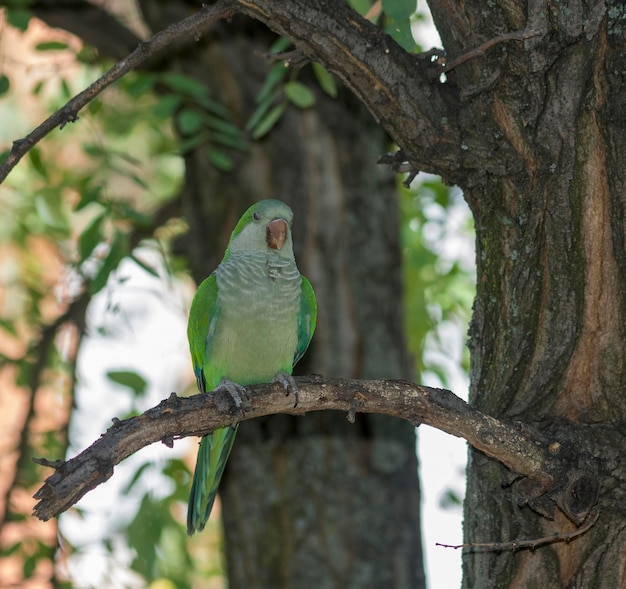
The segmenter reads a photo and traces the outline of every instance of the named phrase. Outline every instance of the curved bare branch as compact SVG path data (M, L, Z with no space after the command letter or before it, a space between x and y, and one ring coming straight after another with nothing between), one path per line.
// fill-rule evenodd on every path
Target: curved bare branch
M293 397L286 397L283 388L276 384L247 387L250 402L243 415L239 415L227 393L201 394L186 398L177 397L174 393L167 399L141 415L121 421L114 419L114 425L93 444L76 457L66 462L38 460L41 464L55 468L55 472L45 482L34 497L40 501L33 510L36 517L46 520L68 509L89 491L112 476L115 465L145 446L160 441L171 447L175 439L208 433L217 428L231 425L234 416L243 420L278 413L299 415L318 410L338 410L346 412L348 419L352 421L357 413L379 413L403 418L416 425L428 424L455 436L462 437L479 450L503 463L514 472L533 481L542 493L553 483L554 457L550 454L548 441L540 441L537 435L481 413L447 390L425 387L407 381L389 380L348 380L307 377L296 379L299 388L298 405L293 407Z

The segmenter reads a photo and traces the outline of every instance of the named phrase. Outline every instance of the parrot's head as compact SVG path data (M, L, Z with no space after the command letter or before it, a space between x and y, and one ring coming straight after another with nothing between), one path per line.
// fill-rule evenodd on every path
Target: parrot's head
M256 202L243 214L232 233L226 254L267 252L271 250L281 257L293 258L293 246L291 232L291 228L293 220L293 213L289 206L281 201L273 199Z

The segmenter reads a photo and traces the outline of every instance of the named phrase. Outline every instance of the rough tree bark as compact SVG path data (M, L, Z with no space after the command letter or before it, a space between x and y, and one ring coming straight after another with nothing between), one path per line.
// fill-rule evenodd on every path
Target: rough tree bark
M462 135L470 151L476 143L507 166L504 174L491 174L469 169L462 184L476 221L478 291L471 331L472 372L471 403L491 414L540 425L576 452L587 452L597 460L589 470L601 490L601 517L593 532L577 541L521 554L474 553L464 558L465 587L616 587L626 585L625 523L622 492L612 488L615 477L623 479L624 436L620 429L626 408L622 390L626 375L625 348L626 273L624 172L626 113L624 98L624 34L619 23L624 8L595 2L541 6L531 2L494 10L481 6L482 14L460 6L451 13L438 4L434 13L445 43L453 55L460 54L503 30L530 27L543 31L543 35L524 44L510 44L457 71L457 85L472 92L461 104ZM553 520L517 507L516 487L500 489L508 474L499 466L472 451L465 508L466 538L474 542L540 535L574 527L561 512L549 504L534 506Z

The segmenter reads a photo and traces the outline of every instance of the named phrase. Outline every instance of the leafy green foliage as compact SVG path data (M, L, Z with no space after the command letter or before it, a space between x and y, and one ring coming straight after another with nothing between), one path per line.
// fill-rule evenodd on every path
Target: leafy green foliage
M473 257L459 257L459 252L472 252L473 230L470 216L458 190L449 189L437 178L428 178L411 190L400 187L401 219L401 238L403 249L405 293L405 312L409 347L415 356L419 375L428 372L435 374L445 387L449 382L446 366L437 359L437 355L425 355L427 349L440 351L440 355L449 356L440 328L447 323L455 324L457 328L466 331L475 292ZM441 245L451 242L453 238L457 240L456 252L445 252ZM465 372L469 367L469 353L464 347L461 355ZM458 226L451 225L451 218L454 211L462 224ZM467 246L461 247L459 240L463 240Z
M231 171L234 167L233 152L244 151L248 148L247 138L235 123L229 109L212 98L206 86L195 79L177 72L167 72L153 79L154 82L169 88L170 92L161 99L153 112L158 116L174 116L178 130L183 139L178 148L183 154L202 145L211 147L207 151L209 163L221 171ZM133 88L134 93L138 90Z
M270 67L262 87L256 99L257 107L246 124L245 130L250 132L252 139L258 140L268 134L280 120L290 104L302 110L313 107L315 103L315 94L309 87L298 79L298 70L289 68L282 62L278 61ZM336 79L320 64L312 63L313 72L322 90L332 97L336 97L338 93ZM290 45L290 41L285 38L279 38L270 48L269 55L278 54L285 51Z

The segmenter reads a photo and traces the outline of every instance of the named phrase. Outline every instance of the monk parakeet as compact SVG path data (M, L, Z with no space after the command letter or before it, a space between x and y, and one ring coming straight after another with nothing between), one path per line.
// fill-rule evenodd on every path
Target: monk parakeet
M250 207L241 218L232 233L224 256L219 266L199 287L191 305L188 327L189 344L198 387L201 392L209 392L216 388L225 388L239 405L239 393L243 386L278 381L290 392L298 393L291 375L293 365L302 357L309 344L316 325L316 300L310 282L299 273L294 256L291 230L293 213L287 205L277 200L263 200ZM208 520L223 471L239 425L219 429L201 439L188 506L187 530L189 535L202 530Z

